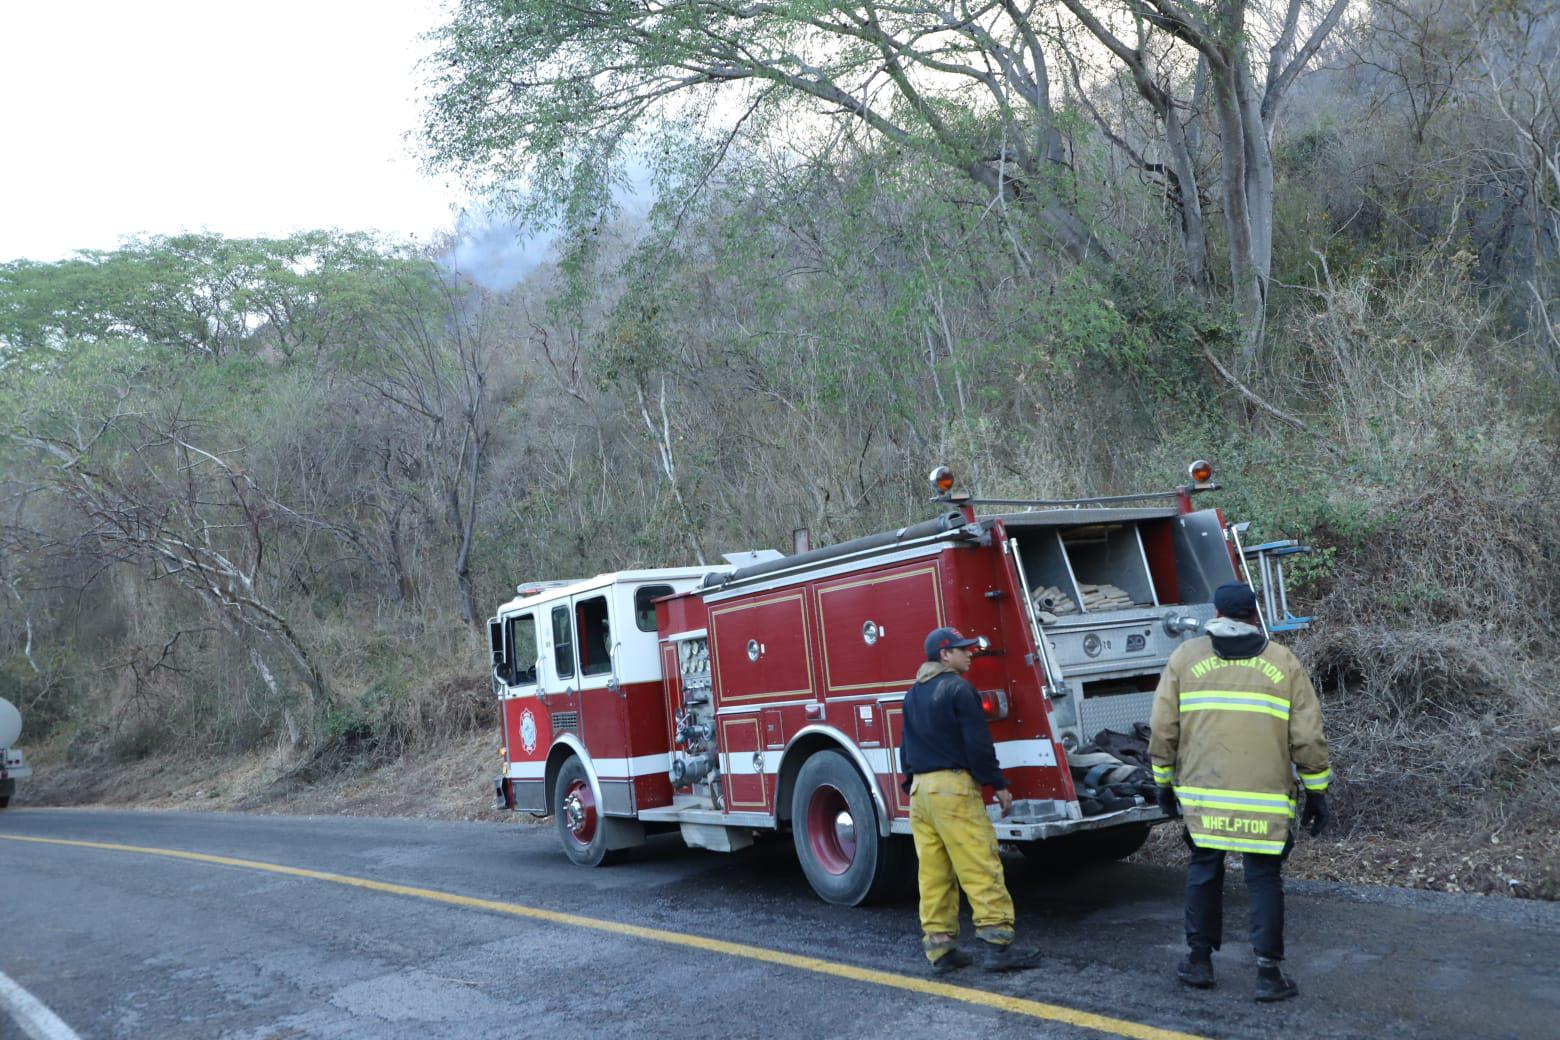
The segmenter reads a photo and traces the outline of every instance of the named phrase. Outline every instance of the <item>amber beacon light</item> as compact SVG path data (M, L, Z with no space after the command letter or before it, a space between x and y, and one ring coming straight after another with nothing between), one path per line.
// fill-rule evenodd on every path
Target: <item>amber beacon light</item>
M945 495L951 492L954 485L954 476L952 470L946 466L937 466L929 475L930 482L934 490L941 494Z
M1205 484L1211 481L1213 472L1211 464L1205 460L1200 459L1191 463L1187 470L1194 484Z

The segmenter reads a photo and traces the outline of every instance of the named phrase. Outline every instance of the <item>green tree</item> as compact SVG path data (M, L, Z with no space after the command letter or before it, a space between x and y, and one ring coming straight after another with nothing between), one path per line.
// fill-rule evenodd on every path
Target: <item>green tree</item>
M3 430L12 458L28 468L35 486L62 503L79 523L78 550L96 558L98 571L127 563L146 568L152 577L177 584L205 606L213 622L249 645L250 661L274 697L285 695L264 649L280 648L302 672L311 718L328 707L333 699L310 643L280 600L287 577L273 565L279 543L300 519L276 488L265 486L248 471L248 449L205 407L212 400L203 380L207 370L178 365L175 351L121 339L74 344L51 367L12 365L0 377L0 407L9 418ZM261 373L224 361L228 404L241 397ZM289 713L295 744L302 734Z
M0 265L0 349L36 350L71 342L121 338L169 347L196 358L219 359L238 351L271 348L288 357L300 349L323 349L359 320L367 303L365 279L399 256L367 235L320 231L279 239L231 239L205 233L134 240L113 251L86 251L58 264L21 261Z
M388 408L398 417L381 448L387 453L381 487L395 506L379 506L388 517L389 557L404 580L398 515L414 502L439 528L448 542L458 608L465 624L476 625L481 620L474 598L472 558L483 479L491 461L488 451L494 426L491 379L498 338L488 300L477 285L460 279L426 261L408 260L387 266L373 279L372 306L364 316L360 340L350 359L350 377L373 408ZM388 461L390 453L407 462L393 474Z
M1240 0L1201 3L1178 0L1060 0L1093 39L1106 48L1154 113L1163 163L1152 163L1128 142L1129 132L1099 120L1108 137L1141 167L1157 166L1175 203L1184 258L1193 286L1210 285L1202 196L1205 181L1215 185L1224 227L1234 309L1243 335L1242 360L1249 371L1263 343L1272 268L1275 174L1272 146L1275 127L1290 87L1337 25L1349 0L1285 0L1281 3ZM1218 175L1205 177L1198 166L1199 121L1206 112L1220 140Z
M739 4L721 0L591 0L563 5L552 0L462 0L449 23L433 35L439 49L429 64L432 93L423 131L430 163L458 169L483 188L502 194L525 184L521 207L533 217L561 218L580 230L598 225L637 148L654 165L672 165L688 174L682 190L695 191L738 143L796 143L805 137L836 135L836 159L848 163L854 135L930 157L979 185L988 196L1032 211L1055 245L1076 259L1108 257L1107 250L1070 199L1066 143L1058 125L1042 34L1048 15L1031 2L849 4L816 0L771 0ZM704 163L661 163L664 153L685 148L691 141L703 148Z

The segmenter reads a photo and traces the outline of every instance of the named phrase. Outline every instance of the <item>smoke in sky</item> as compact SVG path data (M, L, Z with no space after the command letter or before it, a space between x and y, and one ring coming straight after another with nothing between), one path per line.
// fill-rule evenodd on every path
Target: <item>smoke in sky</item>
M469 277L490 291L501 292L512 288L537 267L553 259L557 237L556 229L528 229L520 227L499 210L462 210L455 225L456 245L440 259L447 266ZM645 218L655 198L651 172L644 163L636 161L629 164L626 185L616 193L615 200L622 216L636 222Z
M467 211L462 213L456 224L456 245L440 259L447 266L469 277L490 291L501 292L514 286L535 268L551 259L556 235L550 230L527 234L500 214Z

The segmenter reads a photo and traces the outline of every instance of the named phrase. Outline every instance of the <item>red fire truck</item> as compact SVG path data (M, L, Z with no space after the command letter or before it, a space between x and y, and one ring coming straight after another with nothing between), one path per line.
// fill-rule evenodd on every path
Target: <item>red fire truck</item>
M1147 719L1157 678L1174 647L1212 617L1212 590L1248 570L1239 532L1218 510L1193 508L1192 493L1216 487L1206 463L1195 463L1191 482L1168 492L1088 500L1020 502L955 495L946 468L932 474L945 513L904 528L787 556L768 550L732 559L728 566L621 571L584 580L523 585L489 622L494 681L502 703L504 772L495 782L497 806L554 818L564 850L575 863L592 867L662 831L677 831L690 846L726 852L743 849L765 832L790 830L804 872L820 897L852 906L896 888L914 857L899 761L903 698L921 662L926 632L948 624L985 641L969 675L986 708L998 758L1016 801L1009 817L990 809L999 840L1035 852L1060 846L1095 859L1121 858L1138 848L1162 815L1150 797L1106 810L1080 795L1068 758L1103 729L1126 732ZM1297 627L1284 599L1282 557L1305 547L1273 542L1250 550L1272 628ZM1004 512L978 516L975 506L1003 506Z

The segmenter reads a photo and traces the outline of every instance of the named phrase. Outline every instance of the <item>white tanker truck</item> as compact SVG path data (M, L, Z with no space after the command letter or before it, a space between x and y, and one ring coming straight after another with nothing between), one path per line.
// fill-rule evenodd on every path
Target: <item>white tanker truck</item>
M0 697L0 809L7 807L19 779L31 777L32 771L26 764L23 752L14 746L22 732L22 720L19 710L8 701Z

